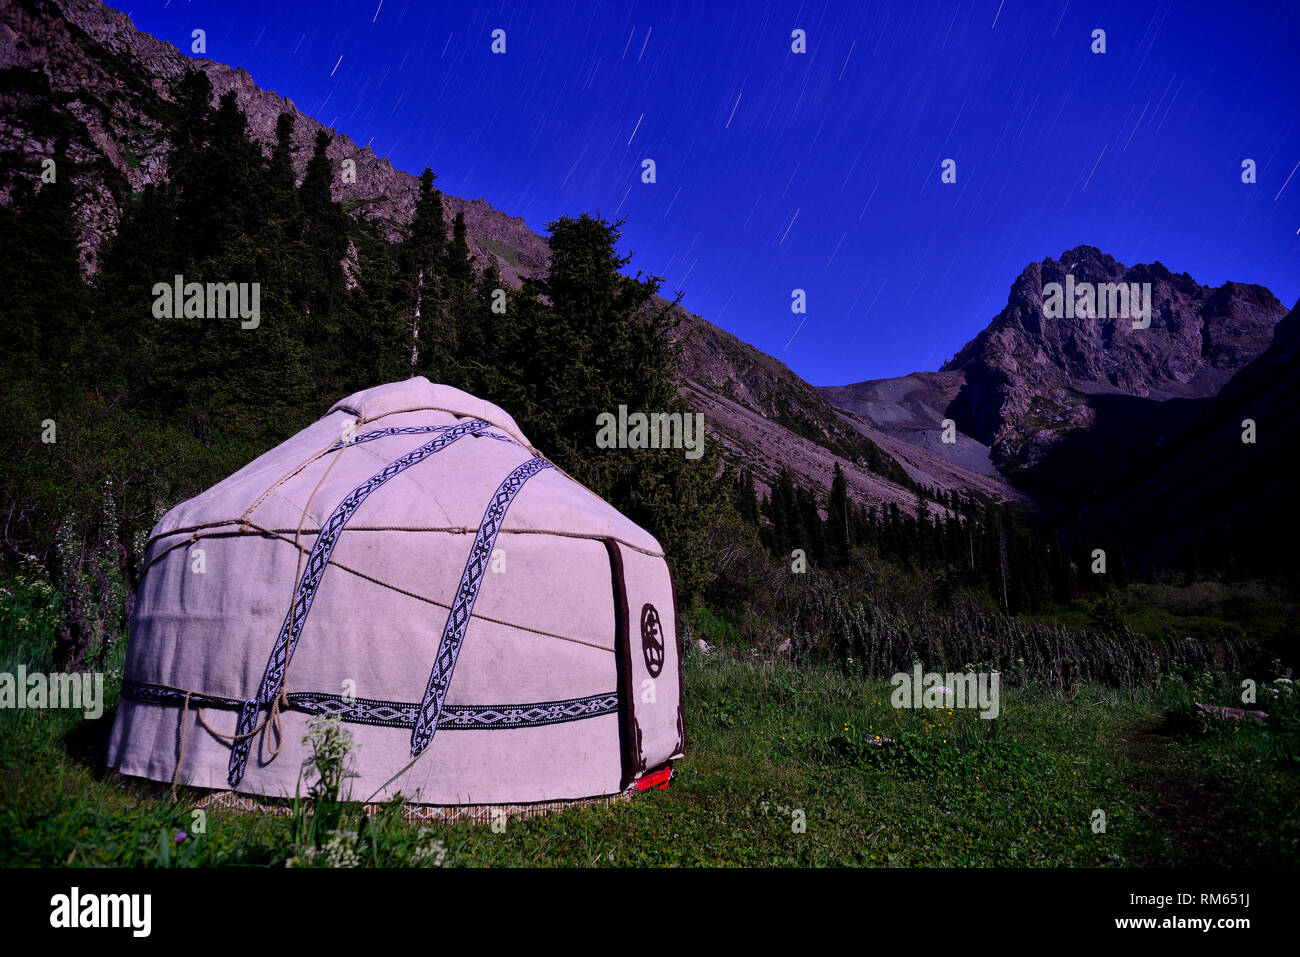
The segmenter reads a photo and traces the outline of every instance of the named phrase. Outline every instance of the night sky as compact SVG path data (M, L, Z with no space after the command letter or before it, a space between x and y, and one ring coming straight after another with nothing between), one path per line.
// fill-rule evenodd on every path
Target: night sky
M430 165L443 191L490 202L540 232L554 217L587 211L626 219L622 250L636 253L632 267L665 276L665 291L684 290L684 306L781 359L814 384L836 384L938 368L1004 306L1010 284L1026 264L1089 243L1127 264L1157 260L1208 285L1230 280L1265 284L1290 307L1300 295L1300 74L1296 61L1300 4L977 0L972 3L566 3L545 1L442 4L411 0L320 3L118 2L140 28L189 51L191 29L207 30L207 57L246 68L260 85L293 99L299 108L414 174ZM807 317L790 311L795 288L807 291ZM1255 159L1258 183L1242 184L1242 160ZM957 183L941 184L941 162L955 159ZM506 30L506 54L491 53L492 32ZM806 30L807 53L791 51L794 29ZM645 158L655 160L657 183L641 183ZM1097 28L1106 30L1106 53L1090 52Z

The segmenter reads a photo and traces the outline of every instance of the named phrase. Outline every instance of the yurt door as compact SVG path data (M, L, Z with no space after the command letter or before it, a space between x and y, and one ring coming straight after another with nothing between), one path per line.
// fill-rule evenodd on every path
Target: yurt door
M608 541L615 590L617 659L621 717L620 738L623 752L624 786L684 753L685 735L682 702L682 680L675 597L670 571L663 558Z

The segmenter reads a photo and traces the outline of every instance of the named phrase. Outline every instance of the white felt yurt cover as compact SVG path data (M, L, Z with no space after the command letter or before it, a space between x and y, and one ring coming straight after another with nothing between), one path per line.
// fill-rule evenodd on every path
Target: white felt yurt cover
M416 804L457 805L558 801L616 793L683 752L684 738L675 598L669 570L656 539L535 452L510 416L494 405L421 377L362 391L336 404L325 417L207 491L171 510L152 532L132 620L122 695L108 745L108 764L126 774L165 782L275 797L294 797L309 749L301 742L312 715L338 715L359 746L353 755L352 799L383 801L399 793Z

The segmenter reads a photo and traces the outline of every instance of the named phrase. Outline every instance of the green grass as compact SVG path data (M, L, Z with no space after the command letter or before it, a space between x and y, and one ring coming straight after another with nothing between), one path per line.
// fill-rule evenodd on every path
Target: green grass
M1208 641L1229 637L1248 640L1253 643L1282 647L1290 641L1297 609L1294 601L1282 586L1253 581L1229 582L1200 580L1187 584L1135 582L1116 594L1126 621L1134 630L1151 638L1175 634ZM1098 599L1077 598L1068 607L1046 615L1024 615L1023 620L1051 622L1083 630L1094 625Z
M1213 641L1225 635L1244 637L1242 626L1218 617L1174 612L1130 598L1121 600L1125 620L1134 630L1150 638L1157 639L1172 633ZM1076 598L1068 607L1050 614L1020 616L1023 620L1054 623L1081 630L1096 626L1095 608L1100 606L1100 599Z
M1206 721L1190 709L1192 699L1233 703L1237 686L1226 678L1194 689L1175 679L1156 689L1123 691L1087 685L1070 699L1035 688L1003 688L1001 717L993 723L964 712L894 710L887 681L856 679L775 661L690 651L685 664L688 747L672 786L610 807L582 807L508 825L502 833L470 824L422 827L402 821L395 805L367 820L355 805L344 806L337 836L320 835L315 856L305 846L303 820L213 810L197 835L187 789L175 806L150 787L101 771L94 760L112 714L92 723L66 711L0 710L0 865L272 865L352 862L381 866L433 865L688 866L721 865L1082 866L1182 864L1295 864L1300 857L1300 738L1294 705L1280 708L1287 720L1267 725ZM0 670L50 667L48 650L57 608L40 586L21 580L0 597ZM106 689L112 707L121 673L110 662ZM1095 809L1106 812L1105 834L1089 826ZM109 662L120 657L121 642L110 645ZM1279 707L1264 691L1259 707Z
M354 199L346 198L340 201L340 205L344 212L350 213L358 209L384 201L387 197L381 196L359 199Z
M488 237L480 237L480 241L485 248L490 251L499 256L510 265L517 268L520 264L518 256L511 248Z

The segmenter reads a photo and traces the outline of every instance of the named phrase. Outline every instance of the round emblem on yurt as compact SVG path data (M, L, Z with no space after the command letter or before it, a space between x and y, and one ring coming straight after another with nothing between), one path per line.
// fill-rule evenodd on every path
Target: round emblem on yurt
M643 607L641 614L641 629L643 653L647 670L652 678L660 676L664 663L664 642L659 614L653 605L647 603Z

